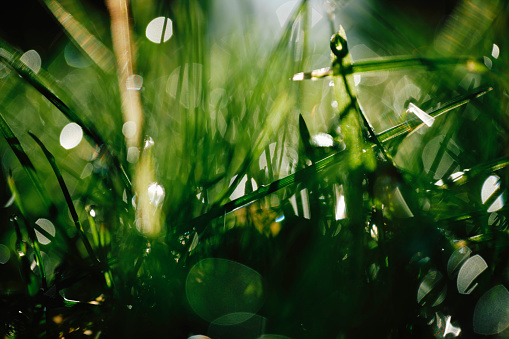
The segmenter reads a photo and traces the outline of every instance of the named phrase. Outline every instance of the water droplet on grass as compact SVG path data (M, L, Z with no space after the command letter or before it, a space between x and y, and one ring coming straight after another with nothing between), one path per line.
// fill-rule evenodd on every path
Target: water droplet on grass
M153 183L148 186L148 196L150 203L157 207L161 204L164 199L165 195L165 191L163 187L164 186L162 186L156 182Z
M128 78L126 84L127 89L130 90L135 90L139 91L142 87L143 83L143 77L139 75L135 74L128 76Z

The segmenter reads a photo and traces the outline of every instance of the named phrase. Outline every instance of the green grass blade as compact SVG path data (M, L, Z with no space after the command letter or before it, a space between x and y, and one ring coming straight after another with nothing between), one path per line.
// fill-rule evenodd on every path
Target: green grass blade
M264 197L277 191L303 182L309 179L309 177L341 161L346 153L345 151L336 153L318 161L310 166L296 172L281 179L275 181L268 185L260 187L258 190L239 198L231 201L221 206L214 208L210 211L188 222L188 224L193 225L198 233L202 232L205 228L210 220L244 207Z
M0 61L9 66L23 78L34 88L46 98L71 121L76 123L82 127L84 134L96 144L102 147L106 147L105 150L113 162L114 166L119 173L126 188L130 191L131 189L130 181L118 160L105 145L106 145L102 137L96 132L96 128L92 123L84 121L47 86L45 84L41 76L35 73L20 60L16 53L12 52L0 53ZM0 40L0 46L8 48L6 43Z
M46 208L49 208L53 206L49 199L47 194L39 179L34 166L21 145L20 141L14 134L4 118L0 111L0 131L9 145L20 162L23 168L34 185L40 197Z
M379 133L376 137L380 143L384 143L399 136L406 135L423 125L423 122L417 118L395 126L383 132ZM468 103L473 100L482 96L490 92L493 89L492 88L486 88L460 96L448 102L442 107L428 114L433 117L437 117L452 110Z
M30 132L28 132L29 134L36 142L42 150L50 164L56 176L63 194L75 225L80 236L90 257L94 262L94 263L98 263L97 257L95 255L91 246L91 245L83 231L79 218L71 198L69 191L57 166L56 161L53 155L49 152L45 146L40 140L39 138Z
M7 182L12 194L15 196L15 203L19 210L27 231L28 236L32 245L33 250L35 255L35 259L40 272L41 278L41 284L44 291L47 287L47 284L44 265L43 263L39 245L34 229L31 223L27 219L24 213L24 209L11 172L9 174ZM17 228L18 236L21 242L21 233L19 229L16 218L14 218L15 225ZM33 289L30 285L32 284L31 278L28 278L29 283L28 287L30 291Z

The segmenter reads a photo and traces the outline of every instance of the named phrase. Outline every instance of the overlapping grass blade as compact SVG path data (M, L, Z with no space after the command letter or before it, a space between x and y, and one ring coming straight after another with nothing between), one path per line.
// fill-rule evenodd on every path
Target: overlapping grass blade
M90 257L95 264L99 263L94 253L90 243L88 239L83 231L79 218L66 185L60 172L56 164L56 161L54 157L47 149L37 136L30 132L28 132L29 134L36 142L42 150L51 166L55 175L56 176L65 199L78 233L80 236L85 246L87 252Z
M35 73L19 59L17 55L4 41L0 40L0 46L5 49L9 50L0 54L0 61L9 66L14 70L34 88L46 98L71 121L81 126L85 135L101 148L109 154L114 166L118 171L126 188L131 192L131 184L117 157L112 155L108 147L101 136L96 132L97 130L93 123L84 121L82 118L67 105L51 90L42 77Z
M52 204L49 199L47 193L41 183L37 174L36 169L24 150L18 138L14 134L4 118L0 111L0 131L9 145L20 162L23 168L34 185L42 201L46 208L50 208ZM0 109L4 109L1 106Z

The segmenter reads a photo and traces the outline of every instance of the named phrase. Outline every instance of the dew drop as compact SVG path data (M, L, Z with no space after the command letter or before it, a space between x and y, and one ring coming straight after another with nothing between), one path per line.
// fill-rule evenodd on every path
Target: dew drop
M165 191L163 187L164 186L162 186L156 182L153 183L148 186L148 196L150 203L151 203L157 207L161 204L164 199L165 195Z
M135 90L139 91L142 87L143 83L143 77L139 75L135 74L129 76L126 82L126 86L128 90Z
M147 137L144 142L144 149L148 149L153 147L154 145L154 141L151 137Z

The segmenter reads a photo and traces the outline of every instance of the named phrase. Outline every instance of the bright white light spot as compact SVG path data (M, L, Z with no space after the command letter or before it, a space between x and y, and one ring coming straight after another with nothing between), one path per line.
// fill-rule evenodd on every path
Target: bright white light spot
M127 161L130 163L135 163L138 161L140 152L138 148L133 146L131 147L129 147L127 153Z
M77 146L81 141L83 137L83 132L81 126L75 123L68 123L62 130L60 136L60 143L63 148L67 149L71 149Z
M360 84L361 80L361 75L359 74L354 74L354 82L355 86L358 86Z
M477 287L478 283L476 283L471 287L470 287L474 280L483 272L488 268L488 265L480 255L475 255L467 260L462 266L459 272L457 280L457 286L459 293L464 294L469 294Z
M500 189L500 179L497 175L492 175L487 178L483 184L481 192L481 197L483 205L491 198L494 193ZM497 198L490 206L487 211L490 212L494 212L500 210L505 204L505 192L501 192Z
M336 201L335 216L335 220L341 220L346 218L346 205L345 198L343 192L343 187L344 186L340 185L339 186L335 184L334 187Z
M35 73L38 73L41 67L42 62L41 59L40 55L34 50L30 50L26 52L20 57L20 61L22 62Z
M161 17L157 17L150 22L147 26L146 31L146 37L152 42L159 44L159 43L168 41L171 37L173 33L172 30L172 22L169 18ZM166 27L164 26L166 22Z
M54 237L55 235L55 228L52 222L47 219L41 218L35 222L35 223L50 235ZM51 241L51 239L49 239L44 235L36 229L35 231L38 242L43 245L49 244Z
M338 103L335 99L333 102L332 100L331 106L334 108L338 108Z
M164 199L165 195L165 191L163 187L159 184L157 182L153 182L148 188L148 196L150 203L151 203L157 207L161 204Z
M247 181L247 175L244 175L244 176L240 181L237 186L234 190L230 196L230 199L233 200L237 199L245 195L245 188ZM230 181L230 186L232 185L237 177L238 176L234 176Z
M443 337L445 337L449 334L450 334L454 337L460 336L459 335L461 331L461 328L453 326L451 323L451 317L452 316L448 315L445 320L446 321L445 328L444 332Z
M374 223L371 228L370 234L373 239L378 240L378 230L376 225Z
M135 136L137 131L137 126L135 122L131 121L128 121L123 124L122 131L123 135L127 138L131 138Z
M251 177L251 182L253 190L254 191L258 189L258 187L256 182L253 177L252 179Z
M459 171L461 172L457 172L450 175L450 179L454 182L455 182L463 177L464 173L464 172Z
M281 222L285 220L285 218L284 214L279 217L275 219L275 222Z
M292 78L293 81L300 81L304 80L304 73L302 72L298 73L296 73Z
M139 75L135 74L129 76L126 82L126 88L129 90L140 90L143 84L143 77Z
M437 186L443 186L444 184L443 180L442 179L438 180L435 184Z
M493 65L492 61L489 57L485 56L483 56L484 63L487 68L490 69L491 69Z
M313 136L312 135L311 141L313 145L320 147L332 147L334 143L333 138L331 135L324 133L319 133Z
M0 264L5 264L9 261L10 257L10 251L8 247L2 244L0 244Z
M151 137L147 137L144 142L144 149L148 149L154 146L154 141Z
M95 217L96 215L96 213L94 209L91 209L89 213L91 217Z
M292 210L293 209L296 216L300 215L298 213L298 209L297 205L296 198L295 194L293 195L289 198L289 200L292 206Z
M435 118L429 115L414 104L410 102L408 110L406 111L409 112L414 113L421 121L429 127L430 127L434 124Z
M8 208L9 207L14 203L15 199L15 194L12 194L11 198L8 200L4 206L4 208Z
M329 81L329 87L334 87L335 85L333 80Z
M310 212L309 195L308 191L305 187L304 189L300 191L303 209L303 217L307 219L310 219Z
M499 45L493 44L492 53L491 55L496 59L498 59L500 51L499 47L497 46Z

